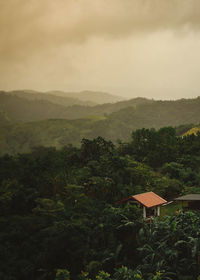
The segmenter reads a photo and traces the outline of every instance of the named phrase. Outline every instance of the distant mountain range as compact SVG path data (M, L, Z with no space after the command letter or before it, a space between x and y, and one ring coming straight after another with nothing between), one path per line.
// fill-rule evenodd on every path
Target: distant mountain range
M85 105L76 104L68 106L64 101L67 97L57 96L52 93L45 93L45 98L39 99L41 93L25 92L16 92L0 92L0 154L8 153L27 152L32 147L40 145L61 147L67 144L80 145L81 138L87 138L91 139L95 137L100 136L115 142L119 139L125 141L129 139L132 131L141 128L159 128L165 126L174 126L179 127L179 135L200 123L200 98L192 99L182 99L174 101L158 101L141 98L137 98L120 102L97 105ZM61 98L60 101L64 98L62 104L58 104L56 97ZM33 99L33 95L38 97Z
M6 92L0 91L0 110L6 113L8 117L12 120L19 121L35 121L55 118L60 119L74 119L86 117L93 115L99 116L111 113L130 106L135 107L140 104L147 103L151 103L154 101L143 98L137 98L130 100L122 101L114 103L114 101L118 99L123 99L105 93L100 93L94 92L95 98L91 99L100 102L101 94L103 95L102 102L105 100L110 100L110 103L96 105L91 101L85 101L69 97L64 97L55 95L48 93L41 93L29 91L18 91ZM89 98L94 93L90 92L86 92L87 98ZM82 96L83 92L77 94L78 96ZM55 92L55 94L61 94L61 92Z
M8 95L20 97L30 100L44 100L49 101L56 104L65 106L80 105L93 106L98 104L111 103L118 102L124 100L124 98L107 93L101 92L86 91L78 92L69 92L57 91L39 92L31 90L17 90L15 91L6 92L2 92L0 93L5 93Z
M62 97L64 97L76 99L86 103L96 104L113 103L118 102L123 100L125 99L119 96L118 96L103 92L93 91L71 92L53 91L50 91L45 94L50 94Z

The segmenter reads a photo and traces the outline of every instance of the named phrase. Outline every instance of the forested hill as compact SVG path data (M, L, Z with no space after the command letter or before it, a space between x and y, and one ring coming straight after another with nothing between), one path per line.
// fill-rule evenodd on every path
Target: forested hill
M77 99L59 96L47 93L39 93L18 91L14 92L0 92L0 111L4 111L8 118L17 121L35 121L49 119L77 119L94 116L102 116L113 119L117 119L123 122L133 122L137 120L138 128L143 127L159 127L167 125L178 125L188 123L198 123L200 119L200 98L192 99L184 99L173 101L157 101L144 98L138 98L112 103L107 103L93 106L95 105L91 102L81 101Z
M151 104L155 102L154 100L150 100L145 98L136 98L128 100L118 102L116 103L107 103L99 105L93 106L84 106L76 105L66 108L65 114L65 118L68 119L75 119L88 117L93 116L103 116L111 114L111 113L120 111L120 110L128 108L128 107L135 108L139 105L144 104Z
M135 107L140 104L147 103L151 103L154 101L143 98L137 98L130 100L126 101L122 101L115 103L106 103L102 105L95 105L90 101L82 101L70 97L66 97L58 96L52 94L36 93L20 91L5 93L7 92L0 92L0 110L6 112L9 117L14 120L25 121L35 121L47 119L52 118L72 119L76 119L84 117L91 115L101 116L105 114L109 114L129 106Z
M148 127L152 127L157 128L170 125L175 126L183 124L198 123L200 122L200 97L194 99L184 99L173 101L156 101L146 104L148 103L141 104L135 108L125 108L121 110L110 115L110 119L114 120L117 119L129 124L134 123L134 128Z
M156 219L149 224L142 221L142 209L133 204L126 203L116 204L115 202L134 194L153 191L168 201L184 194L193 193L200 193L200 134L196 136L176 137L174 129L165 127L156 131L148 129L137 130L132 136L130 142L117 145L100 137L92 140L83 139L80 147L68 146L61 149L39 147L26 154L19 154L14 156L6 155L0 158L0 280L148 280L194 280L199 279L198 242L200 246L200 214L196 212L181 212L181 206L174 203L161 207L161 219ZM164 217L168 208L170 216Z
M4 112L8 117L10 120L17 121L37 121L42 119L57 118L63 118L64 116L65 111L66 107L61 105L53 104L53 103L46 100L31 100L24 98L16 96L8 95L4 93L0 92L0 110Z
M48 102L48 107L46 101L34 101L24 100L23 107L17 106L17 111L7 111L5 105L2 109L2 120L0 123L0 154L7 153L27 152L32 147L41 145L46 146L54 146L59 148L70 143L76 145L80 145L81 139L84 138L92 139L96 137L101 136L108 140L116 141L119 140L126 141L130 138L132 131L141 128L159 128L163 126L176 126L185 125L188 129L192 127L190 124L198 125L200 122L200 98L187 100L185 99L174 101L155 101L143 99L135 99L105 106L115 108L129 104L130 106L109 114L96 116L93 115L80 119L69 120L63 119L63 114L66 114L67 107L58 105ZM38 106L35 105L35 120L40 119L41 115L45 116L50 120L46 120L31 122L14 122L11 120L16 120L14 116L14 112L19 116L25 114L31 117L33 112L28 107L29 102L35 102ZM16 99L13 103L13 109L18 103L22 104L19 97L11 97ZM182 133L187 130L183 126ZM79 112L78 107L73 113ZM44 107L49 110L43 110Z
M86 91L74 92L68 92L56 91L52 91L46 92L57 96L61 96L70 98L74 98L79 100L83 102L91 102L94 104L114 103L124 100L125 99L120 96L118 96L108 93L104 92L94 91L84 90Z
M0 124L8 124L10 121L8 117L4 111L0 111Z
M77 105L88 106L92 106L100 104L111 103L113 103L118 102L124 100L124 98L107 93L101 92L86 91L78 92L67 92L57 91L41 92L30 90L16 90L14 91L7 91L9 92L0 91L1 94L4 94L8 96L13 96L23 98L27 100L45 100L53 103L58 105L69 106Z
M52 92L41 92L25 90L18 90L14 91L6 92L1 92L9 96L15 96L29 100L45 100L53 103L58 105L69 106L76 105L91 106L98 105L95 102L88 100L85 101L77 98L72 95L68 96L60 95L55 94Z

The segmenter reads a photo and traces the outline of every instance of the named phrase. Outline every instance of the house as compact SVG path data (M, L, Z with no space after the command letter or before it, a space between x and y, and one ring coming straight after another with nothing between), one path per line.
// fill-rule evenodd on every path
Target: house
M143 207L143 218L145 219L149 217L158 216L160 216L160 206L166 203L167 203L167 201L151 191L152 192L148 192L130 196L129 197L117 202L117 204L128 201L130 201L134 203L136 203L140 206Z
M190 209L191 210L200 210L200 194L190 194L186 195L179 197L173 200L178 201L182 201L182 204L184 201L184 208L188 210Z

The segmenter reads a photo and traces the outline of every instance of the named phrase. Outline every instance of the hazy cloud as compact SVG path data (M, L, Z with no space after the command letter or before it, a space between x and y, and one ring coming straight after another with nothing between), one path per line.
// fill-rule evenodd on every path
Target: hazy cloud
M177 28L198 30L200 21L200 0L100 0L41 0L7 0L0 3L0 54L5 57L8 55L13 59L16 54L23 57L26 52L33 51L38 48L51 47L58 44L75 43L81 43L93 36L108 36L113 37L127 36L133 33L150 32L162 29L172 29L176 30Z
M122 85L128 83L131 89L135 85L136 89L144 79L155 87L155 77L159 80L173 79L171 74L172 68L170 63L178 63L175 68L177 72L173 73L179 82L189 74L186 70L183 74L182 69L183 65L182 61L186 55L192 79L188 82L189 87L197 73L200 69L192 64L199 59L198 50L199 45L198 32L200 28L200 0L195 0L6 0L0 2L0 59L1 63L0 74L0 88L5 88L27 87L68 89L68 85L75 84L80 88L88 85L97 86L105 83L108 88L114 84ZM184 34L182 42L176 40ZM159 72L164 76L159 79ZM168 55L167 59L163 59L166 53ZM188 55L192 52L192 56Z

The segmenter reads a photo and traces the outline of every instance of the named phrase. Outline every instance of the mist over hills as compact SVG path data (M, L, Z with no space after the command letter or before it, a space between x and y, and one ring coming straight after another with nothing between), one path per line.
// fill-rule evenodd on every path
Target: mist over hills
M0 154L9 153L14 154L20 152L26 152L35 146L54 146L58 148L68 144L79 145L82 138L86 138L90 139L101 136L108 140L115 142L118 140L126 141L130 138L132 131L142 128L153 128L157 129L164 126L172 126L177 127L182 125L182 128L178 130L183 132L200 123L200 97L193 99L182 99L174 101L158 101L141 98L137 98L129 100L93 106L79 105L74 105L70 106L57 104L52 101L41 99L32 99L34 93L30 93L29 97L24 98L24 91L20 96L10 93L0 92ZM48 92L47 97L50 98Z
M113 104L115 97L111 95L104 94L104 98L101 100L111 100L112 98L112 103L108 103L97 105L89 101L81 101L77 99L69 97L62 97L47 93L42 93L26 91L18 91L6 92L0 91L0 110L1 110L7 113L8 117L13 120L28 121L35 121L47 119L51 118L68 119L75 119L93 115L97 116L111 113L126 107L131 106L135 107L137 105L143 103L150 103L153 101L143 98L138 98L127 101L121 101ZM99 99L101 93L93 93ZM92 95L91 91L87 96Z
M57 118L63 118L64 113L66 108L65 106L55 104L47 100L39 99L32 100L27 98L16 96L18 95L11 95L0 92L0 110L6 114L8 119L12 121L37 121L42 119Z
M82 101L82 100L72 96L71 97L62 95L57 95L55 92L55 94L52 92L41 92L25 90L23 91L17 90L19 91L15 91L7 92L5 93L10 96L15 96L23 98L29 100L45 100L53 103L59 105L67 106L78 105L86 105L92 106L98 104L89 100L87 101Z
M109 103L113 103L118 102L124 100L122 97L103 92L91 91L72 92L56 91L41 92L30 90L14 90L16 91L4 92L8 95L16 96L24 98L30 100L46 100L56 104L67 106L78 105L93 106L99 104Z
M46 93L50 93L50 94L62 97L72 98L77 99L83 102L94 104L114 103L121 101L125 99L120 96L113 95L109 93L101 92L97 91L93 91L85 90L86 91L76 92L72 92L54 91L50 91Z

